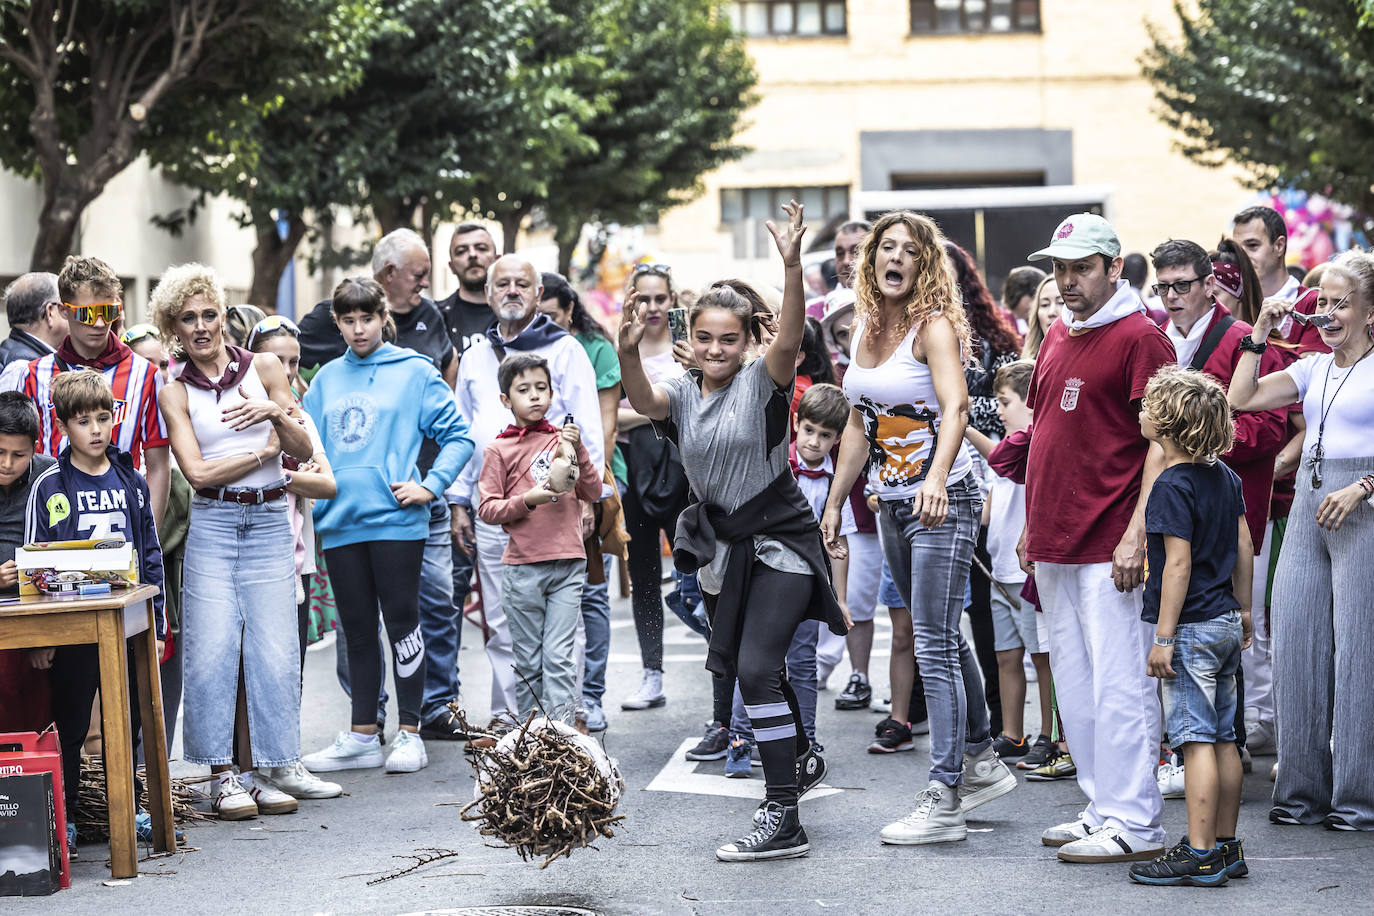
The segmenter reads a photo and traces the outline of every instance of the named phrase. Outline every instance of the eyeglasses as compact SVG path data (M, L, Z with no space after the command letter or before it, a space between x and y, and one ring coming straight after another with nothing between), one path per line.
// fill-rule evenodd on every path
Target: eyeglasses
M127 345L131 345L142 340L152 338L156 339L160 336L157 328L150 324L142 323L131 326L120 337L121 342Z
M301 329L290 319L281 315L270 315L257 323L249 333L246 343L247 348L251 350L256 339L280 330L287 332L293 337L299 337Z
M1152 294L1161 298L1163 298L1170 289L1177 295L1180 296L1186 295L1195 283L1201 282L1202 278L1191 278L1193 279L1181 280L1170 283L1157 283L1152 286Z
M659 263L652 264L644 263L639 263L633 267L632 275L636 276L647 273L661 274L667 276L671 274L671 266Z
M66 302L62 303L63 307L71 311L76 321L89 326L94 326L98 320L103 320L106 325L112 325L119 317L122 311L122 303L117 301L102 303L95 303L83 306L78 306Z

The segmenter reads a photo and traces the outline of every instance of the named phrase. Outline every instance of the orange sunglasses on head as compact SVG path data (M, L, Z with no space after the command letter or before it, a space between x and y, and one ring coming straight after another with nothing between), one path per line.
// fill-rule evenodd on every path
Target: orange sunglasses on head
M122 310L122 303L118 301L78 306L64 301L61 305L70 310L79 323L92 326L96 324L97 320L103 320L106 325L112 325L119 317Z

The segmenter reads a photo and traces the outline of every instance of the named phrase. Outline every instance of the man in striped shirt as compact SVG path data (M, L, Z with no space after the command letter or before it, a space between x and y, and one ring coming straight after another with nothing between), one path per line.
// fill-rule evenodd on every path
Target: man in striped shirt
M156 367L119 341L116 331L122 311L122 285L113 270L97 257L69 257L58 277L61 316L67 321L68 333L56 352L31 361L17 382L18 389L33 399L39 407L40 424L36 452L56 457L67 444L52 406L51 383L58 373L77 367L89 367L101 373L113 391L115 424L110 440L122 451L130 453L136 468L143 472L149 484L154 521L160 526L167 499L170 476L167 432L157 405L157 395L163 383Z

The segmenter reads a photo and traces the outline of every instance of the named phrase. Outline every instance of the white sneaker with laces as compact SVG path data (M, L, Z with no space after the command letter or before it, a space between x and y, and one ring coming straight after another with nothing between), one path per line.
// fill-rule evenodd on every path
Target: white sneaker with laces
M963 780L957 790L961 808L965 813L1011 792L1017 788L1018 783L1013 773L996 754L991 745L976 755L965 755L963 762Z
M1042 832L1042 844L1051 847L1060 847L1078 840L1084 839L1091 833L1093 828L1086 821L1086 811L1080 813L1077 820L1065 823L1049 828Z
M344 770L370 768L382 766L385 760L379 739L369 742L361 742L352 737L349 732L339 732L331 746L315 753L304 756L301 761L307 769L313 772L331 772Z
M880 833L880 839L885 845L922 845L966 840L967 836L966 822L955 790L936 781L931 781L926 789L916 796L916 809L900 820L884 827Z
M271 782L254 775L249 792L260 814L274 815L295 813L298 809L297 800L277 787Z
M1148 841L1119 827L1102 826L1095 829L1086 837L1059 847L1058 858L1064 861L1088 864L1145 861L1151 860L1162 854L1165 849L1162 843Z
M298 761L289 765L277 767L261 768L256 771L255 782L265 782L297 799L326 799L340 796L343 790L339 784L322 780L310 772Z
M215 786L211 809L221 820L236 820L249 819L257 816L258 810L256 803L237 775L229 772L220 776Z
M622 701L621 708L625 710L640 710L659 707L665 705L666 698L663 692L663 671L658 669L644 669L640 686L634 694Z
M1276 745L1274 723L1261 721L1254 723L1247 727L1246 736L1246 746L1253 756L1268 756L1276 754Z
M1161 765L1157 772L1157 781L1159 790L1164 799L1180 799L1185 798L1185 778L1184 767L1176 754L1170 756L1171 762Z
M416 772L429 764L423 739L417 734L401 729L392 743L392 749L385 762L386 773L405 773Z

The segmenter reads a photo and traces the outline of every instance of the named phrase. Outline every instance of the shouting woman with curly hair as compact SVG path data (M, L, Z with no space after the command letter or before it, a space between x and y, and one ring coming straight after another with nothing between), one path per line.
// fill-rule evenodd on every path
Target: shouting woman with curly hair
M962 440L969 416L969 397L962 366L969 360L971 331L941 232L928 217L900 210L880 218L861 250L855 286L857 296L850 365L842 386L852 408L821 528L828 545L837 542L841 505L866 460L870 467L870 484L880 498L879 524L887 562L912 618L917 662L923 677L931 734L931 764L928 786L916 796L916 810L881 831L884 844L912 845L963 840L966 836L965 812L1015 789L1016 779L995 756L984 690L976 662L959 629L965 587L978 533L982 499Z

